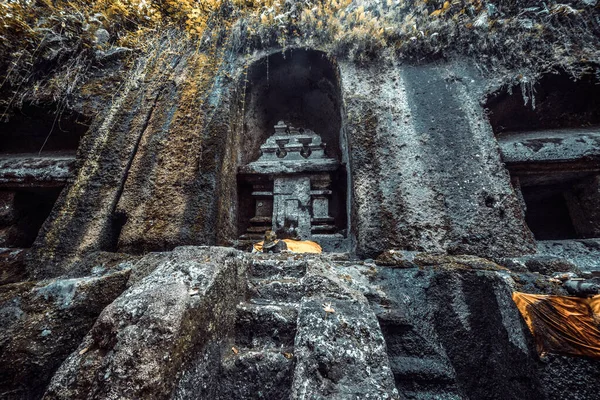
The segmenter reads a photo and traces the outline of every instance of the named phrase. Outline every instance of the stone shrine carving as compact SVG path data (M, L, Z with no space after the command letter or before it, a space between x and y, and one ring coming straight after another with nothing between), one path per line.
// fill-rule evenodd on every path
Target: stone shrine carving
M271 230L275 231L279 237L326 242L324 248L329 247L328 243L342 241L344 236L338 233L334 218L330 214L330 202L332 194L332 173L340 168L340 164L336 159L327 157L325 153L325 145L318 134L308 129L295 128L280 121L275 127L275 133L260 147L261 153L259 159L244 166L239 169L241 179L252 186L251 195L254 201L254 215L241 239L258 241L262 239L264 232Z

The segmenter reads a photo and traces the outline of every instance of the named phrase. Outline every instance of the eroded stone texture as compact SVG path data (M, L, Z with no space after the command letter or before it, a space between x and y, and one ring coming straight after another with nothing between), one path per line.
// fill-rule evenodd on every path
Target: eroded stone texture
M122 193L122 187L127 175L132 158L136 153L140 137L144 133L153 113L155 104L162 91L162 85L141 84L147 78L151 80L152 72L158 71L162 74L169 70L167 66L177 57L173 55L159 59L149 54L140 58L114 98L109 107L105 106L82 141L79 149L78 169L72 183L64 190L53 211L40 231L27 260L28 269L33 277L56 277L68 272L76 261L80 260L85 254L100 250L115 251L121 226L123 222L115 212L116 205Z
M386 343L390 367L399 393L407 398L424 400L433 398L448 399L461 399L465 398L458 385L456 372L436 331L431 311L433 307L428 304L426 293L433 272L428 268L412 268L398 269L351 262L340 268L338 273L349 285L362 291L369 300L378 318Z
M597 361L580 358L550 357L549 361L539 359L531 336L511 298L512 291L566 295L564 288L538 273L510 272L492 261L463 256L444 256L433 254L420 254L412 260L420 264L419 268L396 268L380 267L368 262L345 262L337 268L338 274L348 285L363 292L370 302L379 320L387 345L389 361L399 393L411 399L503 399L528 398L551 399L568 397L593 398L592 392L599 385L594 380L600 369ZM569 385L570 380L580 372L582 384ZM570 395L566 395L569 386L573 390Z
M579 269L576 265L561 257L546 255L532 255L530 256L526 256L515 259L512 261L522 262L528 271L540 273L549 276L555 273L562 272L573 272L577 273L581 271Z
M20 154L0 157L0 186L64 186L72 174L75 161L74 155L63 155L59 154L53 155L36 156L35 154Z
M600 131L596 128L580 128L574 129L539 130L528 132L504 133L500 135L498 139L503 160L507 163L530 163L585 160L591 163L600 159Z
M415 67L407 66L364 68L343 64L341 68L347 112L353 186L355 227L358 241L357 249L360 254L374 255L388 248L432 251L446 249L452 252L490 256L515 255L534 251L533 238L524 223L522 212L502 164L491 128L485 121L477 97L483 95L479 77L471 71L456 65L450 70L434 66Z
M305 275L307 268L306 260L295 260L292 255L281 254L276 256L257 254L249 257L248 280L243 283L248 285L248 295L237 304L235 326L229 337L223 337L200 353L195 358L183 373L173 395L174 399L185 399L208 398L222 400L242 398L247 399L289 399L295 362L293 344L296 331L297 307L297 296L302 294L302 287L299 279ZM277 285L285 285L287 292L272 289Z
M151 251L167 251L181 245L216 245L219 237L217 205L221 191L219 187L223 160L225 156L227 131L234 120L230 99L233 84L230 80L214 74L219 70L226 74L233 74L238 65L234 60L218 67L213 59L208 60L191 49L181 49L181 54L167 70L169 79L156 101L153 112L140 138L138 150L134 156L117 207L118 212L127 218L116 245L120 251L139 253ZM223 199L228 210L235 202L233 196ZM156 79L161 79L164 72L155 74Z
M337 138L327 131L333 153L347 169L351 183L347 204L351 209L348 236L357 235L358 254L373 256L388 248L420 250L444 250L488 256L512 256L534 251L533 238L524 223L521 209L501 163L497 145L479 101L485 90L485 78L458 64L439 66L378 66L374 68L341 63L339 79L346 107L347 121ZM195 82L191 76L201 76L202 64L188 54L167 70L181 78L166 82L161 92L143 93L137 88L121 95L122 106L141 100L137 109L103 117L106 123L129 116L135 118L115 125L135 127L127 132L131 137L118 157L95 158L104 176L115 177L100 190L83 192L78 209L103 210L81 225L87 227L78 244L56 249L55 242L64 241L45 231L35 248L47 246L49 256L69 251L77 253L114 246L129 252L168 250L182 244L233 243L242 232L237 232L237 168L246 163L270 132L245 132L238 121L243 90L228 80L209 86L209 75ZM272 90L283 96L294 85L274 76L270 84L282 86ZM212 108L204 110L194 126L193 109L198 101L208 102ZM318 131L323 116L311 108L314 119L308 128ZM319 57L318 52L294 52L299 64L304 57ZM100 139L102 130L94 127L88 136ZM241 71L233 60L227 67L234 74ZM63 208L62 215L78 215ZM330 62L323 71L338 67ZM249 121L261 117L248 115Z
M181 247L171 252L153 253L139 259L104 252L89 256L80 271L99 276L37 283L29 282L1 286L1 314L9 329L0 342L1 360L17 360L17 368L7 361L3 387L36 398L42 395L49 377L69 351L73 351L54 375L45 398L135 398L210 399L359 398L466 399L563 398L570 391L574 398L591 399L600 388L598 361L563 357L539 358L530 334L511 298L512 291L566 295L565 287L548 276L556 257L539 272L514 272L504 266L520 260L488 260L477 256L387 251L389 267L366 261L353 261L342 255L250 254L219 247ZM126 287L130 287L104 309L85 338L84 334L100 310ZM579 384L569 384L577 375ZM38 383L31 376L42 376Z
M171 392L179 374L183 372L185 363L212 340L216 340L227 335L235 321L236 280L241 263L237 251L225 249L179 248L171 254L149 275L131 287L102 312L92 329L79 346L63 364L54 377L45 395L45 399L96 398L135 398L158 399L167 398Z
M600 240L589 239L587 240L568 240L546 241L539 241L537 244L539 253L561 257L576 265L583 270L600 270L600 257L597 255L600 254Z
M428 305L432 308L434 326L456 372L459 386L468 398L506 399L523 398L539 398L544 396L544 390L536 373L536 356L526 342L526 332L510 296L512 291L496 273L476 272L466 272L457 275L453 270L434 275L427 293Z
M0 398L26 399L40 398L53 374L67 356L76 348L104 307L112 302L124 290L129 274L129 269L102 276L73 279L61 279L48 281L15 283L0 286Z
M589 399L594 399L598 394L598 383L600 380L600 370L597 360L575 357L552 355L548 355L542 362L541 382L546 389L545 393L547 400L560 400L572 398Z
M293 398L302 399L346 399L350 398L373 399L391 399L399 397L394 385L388 361L385 342L377 321L367 302L355 299L343 300L323 296L304 298L301 303L298 321L298 331L295 341L295 355L297 359L297 365L294 373Z

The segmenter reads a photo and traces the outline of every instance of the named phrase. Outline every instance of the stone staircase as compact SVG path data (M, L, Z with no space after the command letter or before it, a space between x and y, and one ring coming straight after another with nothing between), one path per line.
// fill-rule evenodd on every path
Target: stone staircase
M417 331L414 326L395 320L383 320L379 319L386 342L389 361L397 389L408 399L425 400L460 400L464 398L460 393L456 383L456 373L447 356L430 344L429 340Z
M294 340L296 333L299 302L303 295L300 279L306 274L306 260L284 260L266 256L258 255L251 262L248 279L250 297L237 305L237 318L235 328L235 342L232 348L221 360L221 382L229 382L221 386L222 390L219 399L289 399L291 395L295 364L294 353Z
M307 275L308 262L306 257L258 254L253 256L248 272L248 297L237 305L234 342L231 349L226 350L220 361L220 393L217 399L289 399L298 393L298 382L304 381L302 373L307 368L297 363L306 363L306 357L302 360L303 337L310 336L308 341L318 342L316 328L304 326L327 317L318 315L319 301L315 302L321 295L341 299L341 303L334 304L337 316L343 313L344 296L334 292L313 275ZM374 326L385 339L387 352L380 355L389 365L395 386L399 393L397 398L416 399L459 400L465 398L456 384L456 374L447 356L433 345L416 327L392 317L388 320L379 318L379 325ZM319 374L326 379L334 375L325 367L319 367ZM358 315L361 323L360 314L371 311L367 309L350 311L346 316ZM318 347L308 353L319 352ZM338 344L344 348L343 339Z

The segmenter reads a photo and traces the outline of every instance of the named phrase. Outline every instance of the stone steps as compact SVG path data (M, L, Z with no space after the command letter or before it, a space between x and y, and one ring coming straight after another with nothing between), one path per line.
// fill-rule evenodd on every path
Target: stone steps
M466 398L458 394L447 391L442 389L434 390L422 389L424 390L412 391L403 391L402 394L406 399L417 400L463 400Z
M455 372L451 365L438 357L424 356L425 357L407 356L389 356L390 366L399 392L409 399L427 400L432 399L449 400L460 399L464 398L459 393L456 383L456 379Z
M336 340L343 348L345 343L354 343L356 332L339 331L338 321L352 321L351 325L373 326L364 332L372 340L377 337L374 326L367 317L368 309L362 309L360 303L328 297L319 297L323 294L345 297L344 292L331 285L328 279L321 281L318 274L305 278L308 265L307 259L283 254L275 256L258 254L252 260L248 270L249 297L237 305L233 349L227 349L221 360L221 382L228 381L217 399L289 399L296 393L302 393L304 389L293 385L295 375L302 377L308 367L316 362L312 358L326 348L335 353L331 338L323 338L318 335L329 335L328 330L336 331ZM427 399L456 400L463 399L456 385L455 371L445 356L429 346L423 336L415 331L411 325L392 320L384 322L388 353L380 351L381 365L388 364L389 385L397 387L400 398L423 400ZM323 367L324 380L335 382L336 370ZM327 318L321 305L332 301L335 312ZM308 343L314 340L322 340L320 349L307 350ZM309 384L315 394L320 391L318 381ZM353 386L357 391L363 383L353 381L343 384ZM361 374L349 367L344 374ZM324 332L315 332L314 324L319 325ZM374 357L378 346L371 344ZM336 362L330 360L324 364L336 366ZM339 356L343 360L347 355L341 352ZM385 369L377 372L385 377Z
M271 229L271 227L269 226L255 225L257 226L251 226L247 228L247 233L252 234L260 234L264 235L264 234L266 231Z
M456 400L465 398L461 395L456 383L456 376L453 366L438 357L425 356L423 357L407 356L389 355L390 365L398 391L408 399L429 400L429 399L452 400Z
M254 259L250 267L250 274L255 278L267 278L279 276L298 277L296 278L302 277L305 275L307 267L307 261L302 259L298 260L291 259L285 260L263 259Z
M237 305L236 338L235 343L240 346L249 348L282 347L293 347L296 330L296 323L298 312L297 307L285 304L259 304L244 302Z
M296 330L297 306L278 303L272 301L266 302L261 299L257 303L252 301L240 303L237 307L237 312L235 344L231 352L227 352L221 361L221 379L229 382L219 394L218 400L241 399L289 399L291 395L291 390L295 364L293 355Z
M456 378L453 368L439 359L432 357L389 356L390 366L397 382L398 380L405 381L434 382L444 384L451 384L455 382Z
M289 399L291 395L291 387L295 363L293 358L287 358L284 354L292 351L292 349L268 349L250 350L241 348L238 354L228 355L221 360L221 379L229 383L222 385L217 400L243 399Z
M250 297L236 306L236 316L234 344L232 351L227 351L221 360L221 378L230 383L224 385L218 399L289 399L292 394L292 382L296 363L294 356L294 342L297 328L298 306L297 302L302 298L302 288L301 279L306 272L306 260L287 259L283 256L276 258L268 256L256 255L250 266L248 279Z
M311 228L311 233L319 234L328 233L334 233L337 229L335 225L313 225Z
M271 299L253 298L238 304L236 312L235 343L231 352L227 352L221 360L221 380L228 382L219 393L218 400L241 399L289 399L291 395L292 382L295 368L295 360L293 356L297 321L297 305L277 302Z
M251 279L250 290L254 296L266 299L284 302L299 302L304 295L303 286L299 278L293 277L282 277L275 279L271 278L267 279Z
M250 224L260 224L266 226L268 226L270 230L271 229L272 223L272 217L270 216L256 216L250 219Z
M435 345L430 338L428 331L414 324L408 311L400 309L395 312L379 315L379 321L385 338L390 366L398 391L408 399L415 399L419 400L432 399L451 400L464 398L462 397L456 383L456 373L450 361L444 351Z

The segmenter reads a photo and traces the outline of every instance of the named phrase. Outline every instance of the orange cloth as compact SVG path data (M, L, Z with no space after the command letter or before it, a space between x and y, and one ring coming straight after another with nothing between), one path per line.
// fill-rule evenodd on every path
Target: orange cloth
M320 245L315 242L309 241L301 241L289 239L283 239L287 246L287 250L296 253L322 253L322 249ZM261 252L264 241L256 243L253 247L255 252Z
M589 298L559 296L537 295L514 292L512 297L535 339L538 354L551 353L595 357L600 359L600 332L599 328L600 316L600 295Z

